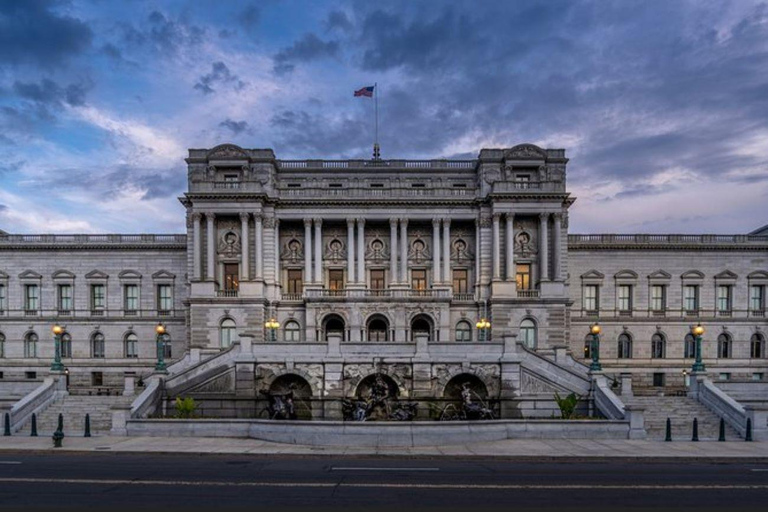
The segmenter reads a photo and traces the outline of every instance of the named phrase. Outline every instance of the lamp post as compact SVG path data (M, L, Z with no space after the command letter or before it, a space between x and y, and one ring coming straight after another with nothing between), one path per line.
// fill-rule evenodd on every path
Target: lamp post
M590 328L590 332L592 336L590 351L592 361L590 365L590 371L602 371L602 367L599 361L599 335L602 329L596 321Z
M485 318L481 318L476 324L476 326L479 331L479 341L487 341L487 333L491 326L490 322Z
M166 364L164 360L164 340L166 329L162 322L159 322L155 329L156 333L157 362L155 367L155 371L162 373L167 373L167 369Z
M64 367L61 361L61 336L64 331L62 327L56 324L52 327L52 331L54 335L55 350L54 357L54 361L51 366L51 370L54 371L60 372L64 370Z
M269 320L265 322L265 327L269 334L269 341L275 342L277 337L276 334L277 330L280 326L279 322L273 317L269 319Z
M705 372L706 370L705 366L702 361L701 345L702 341L702 337L705 332L704 327L699 323L692 329L692 333L695 337L695 361L692 367L692 372Z

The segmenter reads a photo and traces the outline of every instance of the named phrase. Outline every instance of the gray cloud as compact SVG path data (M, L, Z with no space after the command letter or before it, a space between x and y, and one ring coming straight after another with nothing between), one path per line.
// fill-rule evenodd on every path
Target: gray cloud
M221 127L227 128L232 131L234 135L238 135L243 132L247 130L249 126L246 121L235 121L229 118L224 121L220 122L219 125Z
M314 33L307 33L292 45L280 51L273 57L275 74L284 74L292 72L295 68L295 63L311 61L327 57L332 57L337 55L340 47L339 42L334 40L328 41L323 41L317 37Z
M325 26L327 31L338 29L344 32L351 32L354 28L346 13L336 10L330 12L325 22Z
M257 27L261 18L261 12L257 5L253 4L249 4L238 13L237 20L243 28L247 30L254 29Z
M194 85L194 89L200 91L206 95L215 92L213 85L222 84L233 84L236 90L241 90L246 84L238 76L233 74L227 66L223 62L219 61L213 63L211 72L200 77L199 81Z
M16 81L13 85L13 90L19 97L36 103L39 113L46 112L40 117L50 118L51 114L47 109L48 107L59 108L65 104L72 106L84 106L87 93L93 86L93 82L85 81L78 83L73 83L63 87L51 80L47 78L38 83L32 82L24 82Z

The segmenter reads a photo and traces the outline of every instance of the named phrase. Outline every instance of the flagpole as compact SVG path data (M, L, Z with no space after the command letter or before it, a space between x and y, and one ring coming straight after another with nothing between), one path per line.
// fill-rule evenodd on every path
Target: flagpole
M377 161L380 157L380 151L378 141L378 98L379 94L377 82L375 82L374 87L375 113L375 136L373 158Z

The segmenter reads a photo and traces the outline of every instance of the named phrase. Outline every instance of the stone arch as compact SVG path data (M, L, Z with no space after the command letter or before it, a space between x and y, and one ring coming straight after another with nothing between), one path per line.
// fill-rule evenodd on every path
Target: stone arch
M330 340L328 339L338 336L340 341L344 341L346 338L346 334L347 322L343 315L339 313L331 313L324 315L321 321L322 334L322 338L325 342Z
M440 372L437 376L436 384L434 389L436 397L443 397L446 391L446 387L451 380L461 375L471 375L482 381L485 386L489 396L498 396L500 392L500 370L498 366L494 365L494 372L489 372L484 368L471 366L467 367L457 365L454 367L447 367L444 372Z
M313 397L314 393L311 384L303 377L293 371L284 373L273 379L268 389L271 394L285 395L289 393L293 393L293 402L297 419L302 420L312 420L312 405L310 401Z
M379 334L379 336L373 335L373 341L390 341L390 336L391 324L389 318L384 313L374 313L367 318L365 323L366 329L366 336L369 341L372 341L371 333L379 333L383 332L383 340Z
M353 397L366 396L371 387L379 375L382 379L386 383L389 390L389 396L392 398L399 398L402 394L402 386L397 382L393 376L381 371L382 372L373 373L361 378L354 388Z
M418 338L426 335L428 341L434 341L435 326L436 324L434 318L429 313L417 313L411 317L409 324L411 336L411 341L416 341Z
M313 398L319 398L322 394L322 379L318 376L314 376L302 368L295 367L290 369L284 367L280 368L257 366L257 372L261 378L261 384L259 388L265 390L273 391L276 382L284 376L294 376L306 382L310 390L310 396Z
M473 373L465 372L461 372L450 378L442 389L441 398L453 401L460 402L462 398L461 393L464 383L468 384L470 389L473 393L473 398L478 398L485 401L489 398L489 392L488 387L482 379Z
M362 373L358 375L344 377L349 380L345 387L345 395L349 398L353 398L357 397L357 391L362 381L379 373L388 377L395 383L398 389L397 396L400 398L406 398L410 396L409 389L402 376L386 365L382 365L377 371L369 370L371 373Z

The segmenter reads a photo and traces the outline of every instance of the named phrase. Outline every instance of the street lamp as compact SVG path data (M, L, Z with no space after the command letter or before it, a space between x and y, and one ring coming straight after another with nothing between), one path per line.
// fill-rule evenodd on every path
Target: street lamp
M51 370L59 372L65 370L61 361L61 336L64 331L62 327L56 324L52 327L52 331L54 335L55 349L54 357L54 361L51 366Z
M275 342L277 337L277 330L280 326L279 322L273 317L269 319L269 320L265 322L265 327L269 333L269 341Z
M596 321L590 328L590 332L592 336L590 351L592 359L590 366L590 371L602 371L601 365L599 361L599 335L602 329Z
M155 329L156 333L157 362L155 367L155 371L162 373L167 373L167 369L166 364L164 360L164 342L166 331L166 329L162 322L159 322Z
M476 324L476 326L479 331L479 341L487 341L487 334L492 324L485 318L481 318Z
M701 345L702 341L702 337L705 332L704 328L699 322L694 328L693 326L692 332L695 337L695 361L692 367L692 372L705 372L706 370L705 366L702 361Z

